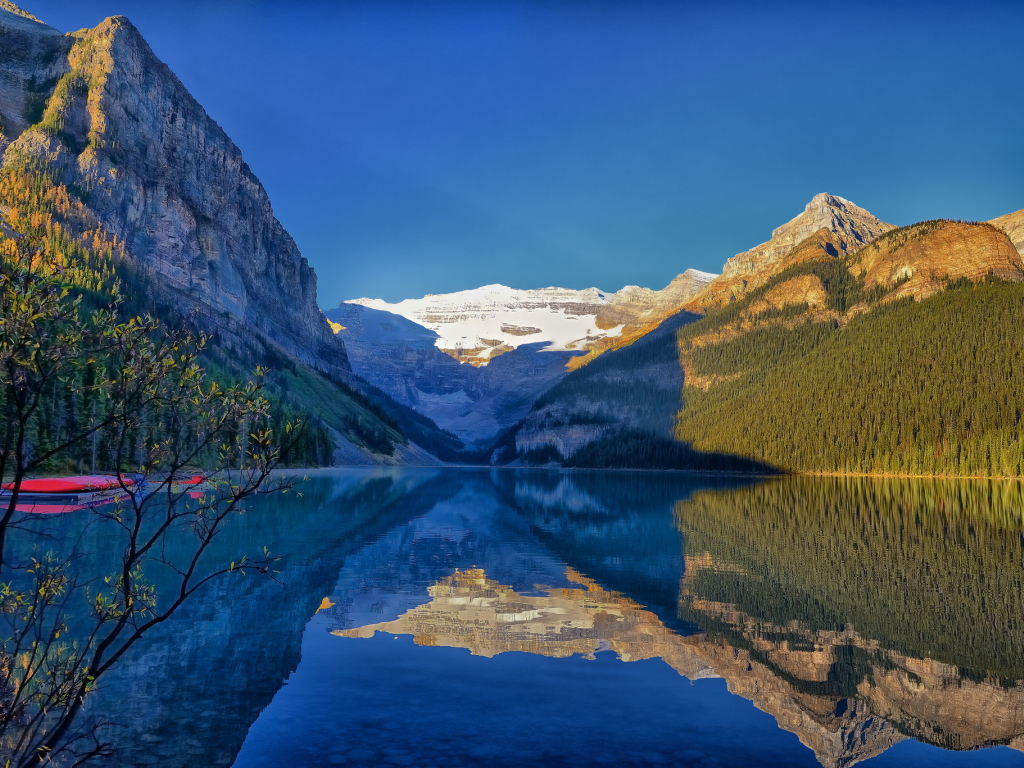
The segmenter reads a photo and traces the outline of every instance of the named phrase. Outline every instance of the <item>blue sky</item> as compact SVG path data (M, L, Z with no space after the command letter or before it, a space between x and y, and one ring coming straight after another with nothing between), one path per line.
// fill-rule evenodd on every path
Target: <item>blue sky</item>
M1019 52L1024 13L1021 3L689 3L546 0L533 2L288 2L107 0L22 0L21 5L63 32L95 24L108 15L125 14L237 144L269 192L277 214L318 273L321 306L363 296L396 300L499 282L522 288L546 286L616 290L628 283L660 288L688 267L717 272L726 258L763 241L820 190L844 196L894 225L940 217L983 220L1024 207L1024 56Z

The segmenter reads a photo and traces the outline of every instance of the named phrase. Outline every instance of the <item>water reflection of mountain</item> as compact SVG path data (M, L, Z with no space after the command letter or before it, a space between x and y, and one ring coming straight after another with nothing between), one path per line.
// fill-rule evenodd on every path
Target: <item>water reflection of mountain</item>
M331 630L352 638L378 630L415 636L420 644L466 648L483 657L514 650L553 657L613 651L623 660L660 658L687 678L717 677L801 739L825 766L847 766L879 753L908 736L954 750L1001 743L1024 749L1024 625L1021 496L1014 485L785 478L765 482L689 477L668 473L583 473L377 470L314 479L301 498L268 499L213 556L221 558L264 546L291 554L279 583L242 579L219 582L109 676L90 708L124 725L116 735L122 765L231 765L249 729L298 665L303 632Z
M932 483L787 479L760 484L731 483L709 488L668 476L494 473L499 498L517 510L547 557L570 564L561 585L521 591L489 572L486 546L474 551L474 567L441 577L425 587L425 603L386 607L387 621L348 621L335 634L362 638L376 631L413 635L419 644L466 648L480 656L518 650L553 657L613 650L625 661L659 657L686 677L723 676L732 692L749 699L812 749L823 766L848 766L880 753L908 736L952 750L1002 744L1024 749L1024 688L1021 684L1021 592L1021 527L1014 487L983 488ZM479 536L488 524L479 516L464 528ZM516 552L529 538L519 531ZM447 561L457 568L465 557Z
M679 594L679 615L705 630L709 639L729 647L731 674L717 667L741 695L759 696L758 706L783 720L795 703L801 713L835 734L829 745L816 746L808 732L796 731L826 765L848 765L887 746L888 736L870 746L851 713L885 719L897 733L958 751L1003 743L1024 751L1024 594L1021 589L1023 546L1020 484L791 478L722 494L700 494L675 509L686 542L687 570Z
M686 640L731 687L777 718L781 726L796 733L824 765L852 765L908 736L954 750L1004 743L1024 750L1024 623L1022 493L1020 484L788 478L696 492L686 487L675 507L676 524L683 535L685 558L673 596L677 630L698 633ZM661 617L667 616L665 574L675 570L658 525L660 499L649 494L638 504L621 503L621 493L602 494L600 481L580 486L600 514L587 514L550 496L543 505L530 500L520 507L554 552L610 589L623 591Z
M250 726L299 663L302 630L334 583L347 557L392 528L429 510L458 487L431 472L375 470L310 478L302 487L303 495L270 496L238 522L233 538L224 537L211 557L219 560L269 545L272 551L287 554L276 582L253 576L214 582L113 671L90 704L90 710L119 725L110 733L118 753L112 764L128 766L231 766Z

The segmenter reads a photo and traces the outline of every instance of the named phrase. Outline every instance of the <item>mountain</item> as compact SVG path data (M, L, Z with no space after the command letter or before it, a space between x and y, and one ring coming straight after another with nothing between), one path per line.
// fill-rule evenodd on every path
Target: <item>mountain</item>
M506 434L492 458L499 463L557 463L568 466L633 466L695 468L772 468L803 471L1010 475L1024 474L1024 443L1019 438L1024 403L1016 332L1024 320L1024 263L1010 238L1016 213L989 224L936 220L895 229L841 198L818 194L802 215L776 230L771 241L728 261L722 275L688 303L674 334L649 334L629 348L616 350L569 376L542 396L523 422ZM599 373L617 369L617 383ZM679 383L658 390L653 383Z
M545 351L571 351L604 349L625 338L634 338L637 327L657 324L700 291L715 276L689 269L660 292L629 285L614 294L595 289L573 290L555 287L521 291L498 284L449 294L435 294L391 304L378 299L357 299L346 303L389 312L406 318L437 334L435 346L454 359L482 367L501 355L524 346L542 344Z
M226 334L254 335L314 366L340 371L348 369L344 348L335 338L316 305L316 275L275 216L265 189L243 160L240 150L153 52L137 30L125 17L111 17L95 28L63 35L7 2L0 10L4 42L0 70L0 108L4 167L42 167L78 197L166 292L172 292L179 313L197 309Z
M692 269L680 275L660 292L631 285L611 294L594 288L580 291L557 288L518 290L496 285L450 294L432 295L391 304L377 299L355 299L325 313L344 342L356 373L398 401L425 414L443 428L478 446L524 417L538 397L571 370L580 367L610 349L627 345L661 325L715 277Z
M722 274L703 291L688 308L701 311L728 303L750 289L755 288L786 265L793 252L811 236L820 233L828 239L824 249L834 257L854 252L895 227L879 220L866 210L843 198L820 192L806 206L804 212L773 231L771 239L726 261Z
M273 212L267 193L225 131L209 116L125 17L111 17L95 27L64 35L5 0L0 2L0 236L18 237L31 230L46 239L56 258L82 261L67 275L77 290L108 296L115 282L122 283L125 313L150 313L171 327L187 321L210 336L202 361L207 373L221 381L239 381L259 365L270 370L269 394L279 421L286 414L306 417L311 448L294 460L310 463L440 463L409 439L463 447L428 420L387 397L353 374L344 346L316 305L317 277Z
M849 256L808 261L785 269L735 303L694 323L678 334L686 384L675 436L699 450L730 452L790 470L807 471L958 475L1019 475L1024 473L1024 444L1018 439L1024 405L1019 372L1022 360L1016 337L1024 315L1024 263L1005 233L990 224L934 220L894 230Z

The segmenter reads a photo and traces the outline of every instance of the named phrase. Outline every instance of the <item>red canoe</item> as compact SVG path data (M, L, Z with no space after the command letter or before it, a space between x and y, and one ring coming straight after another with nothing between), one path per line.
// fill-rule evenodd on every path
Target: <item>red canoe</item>
M47 478L22 481L20 491L26 493L68 493L95 492L116 489L122 487L117 476L103 475L92 475L90 476L76 476L60 478ZM124 485L129 486L133 485L135 481L129 478L122 478ZM4 490L13 490L14 483L9 483L2 486Z

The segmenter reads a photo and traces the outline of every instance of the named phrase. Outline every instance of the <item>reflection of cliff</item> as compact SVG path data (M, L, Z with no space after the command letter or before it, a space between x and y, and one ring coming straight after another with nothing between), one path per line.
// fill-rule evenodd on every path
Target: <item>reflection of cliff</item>
M656 616L622 595L604 590L600 586L570 569L566 573L567 580L582 585L579 589L541 589L541 596L524 595L487 577L482 569L467 569L442 580L428 589L432 601L404 613L394 621L332 632L342 637L369 637L378 631L394 634L412 634L419 645L466 648L475 655L491 657L503 652L518 651L553 657L567 657L577 653L592 658L594 653L612 649L624 662L661 657L683 674L695 679L713 674L708 666L686 651L682 638L663 626Z
M394 620L332 631L340 637L365 638L377 632L412 635L418 645L464 648L484 658L513 650L558 658L579 654L591 659L596 652L611 650L623 661L659 658L687 678L723 677L732 693L748 699L802 741L825 767L849 766L880 753L909 735L949 748L964 749L999 743L1019 746L1024 729L1024 687L1001 687L993 682L963 680L954 667L885 651L850 629L840 632L811 632L794 623L780 627L756 621L730 605L702 600L691 591L697 575L720 572L743 577L743 568L705 555L687 558L687 575L682 582L680 610L733 630L734 643L721 632L682 636L665 626L655 614L620 593L608 590L568 567L565 578L579 588L540 588L528 595L488 578L480 568L463 569L427 588L431 601L408 610Z
M613 650L623 662L660 658L680 674L692 679L725 677L731 692L752 700L757 707L773 715L781 727L794 733L828 766L848 765L881 752L904 737L885 721L874 717L866 707L853 701L846 710L799 693L770 669L753 661L747 652L701 635L681 636L664 626L654 614L619 593L609 591L569 568L566 578L582 586L577 589L544 589L541 596L525 596L488 578L480 568L461 571L429 588L431 600L392 621L332 633L344 637L370 637L376 632L413 635L417 645L466 648L475 655L490 657L510 650L560 658L577 653L589 658L603 650Z

